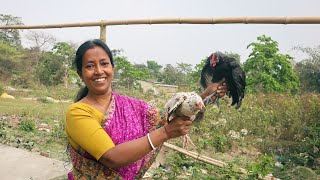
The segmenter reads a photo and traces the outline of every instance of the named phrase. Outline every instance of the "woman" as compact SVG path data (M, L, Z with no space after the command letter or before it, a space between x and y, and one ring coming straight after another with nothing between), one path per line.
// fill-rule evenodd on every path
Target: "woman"
M162 144L169 139L181 136L187 134L191 127L192 123L188 117L177 117L167 124L162 121L156 108L143 101L133 98L120 95L112 91L111 85L114 71L114 64L112 55L110 50L105 43L100 40L92 40L84 43L77 49L75 62L78 74L87 87L78 93L77 102L69 106L66 116L66 131L69 143L69 150L71 159L73 166L73 170L68 175L69 179L140 179L153 162ZM219 83L215 83L204 91L200 96L205 97L218 88ZM226 91L226 86L222 85L219 96L223 96ZM157 128L161 124L165 126Z

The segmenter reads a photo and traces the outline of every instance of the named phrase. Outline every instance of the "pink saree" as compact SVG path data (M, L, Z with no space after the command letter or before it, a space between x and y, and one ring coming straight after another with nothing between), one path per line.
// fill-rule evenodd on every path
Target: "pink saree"
M120 95L113 92L112 96L111 106L103 118L101 125L111 138L116 145L145 136L151 131L155 130L160 123L162 123L158 110L154 107L143 101L133 98ZM123 179L127 180L136 179L141 179L153 162L161 147L159 147L149 153L141 159L125 167L114 169L107 168L94 159L91 155L83 150L76 151L70 146L69 150L71 161L73 165L73 170L68 175L69 180L76 179Z

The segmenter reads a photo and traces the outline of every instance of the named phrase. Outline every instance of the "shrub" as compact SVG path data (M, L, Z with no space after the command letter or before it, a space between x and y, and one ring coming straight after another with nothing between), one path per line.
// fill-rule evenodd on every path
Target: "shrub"
M34 131L36 126L35 122L31 119L24 119L20 122L19 126L21 130L28 132Z
M4 92L4 88L1 82L0 83L0 95Z

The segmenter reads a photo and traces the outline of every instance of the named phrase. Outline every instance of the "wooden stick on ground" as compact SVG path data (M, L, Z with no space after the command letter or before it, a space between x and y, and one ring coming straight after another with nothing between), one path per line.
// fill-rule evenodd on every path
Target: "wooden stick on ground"
M163 145L164 146L177 151L194 158L198 160L202 161L206 163L220 167L224 167L227 166L227 163L210 158L199 154L199 153L194 152L185 150L186 149L181 148L171 144L165 142Z
M168 148L172 149L179 152L196 159L212 165L220 167L226 167L228 164L224 162L218 160L212 159L212 158L201 155L198 153L190 151L187 150L171 144L165 142L163 145L164 146ZM246 174L247 174L247 170L242 168L239 168L239 172L237 173ZM278 179L271 176L267 176L263 178L258 178L261 179L267 180L274 179Z
M214 159L211 158L206 156L201 155L198 153L186 150L177 146L170 144L165 142L163 145L164 146L168 148L172 149L179 152L196 159L209 164L220 167L226 167L228 164L224 162ZM239 173L244 174L248 173L247 172L245 169L241 168L239 168Z

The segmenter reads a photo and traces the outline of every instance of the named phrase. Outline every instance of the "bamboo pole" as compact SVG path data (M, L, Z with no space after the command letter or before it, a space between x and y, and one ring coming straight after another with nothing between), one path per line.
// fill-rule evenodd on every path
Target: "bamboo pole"
M106 26L105 25L101 25L100 28L100 40L103 40L101 41L106 42Z
M20 25L0 26L0 29L38 29L57 28L80 27L102 26L125 25L130 25L153 24L320 24L320 15L315 17L232 17L210 18L169 18L147 19L142 19L120 20L116 20L93 22L74 23L60 24L38 25Z

